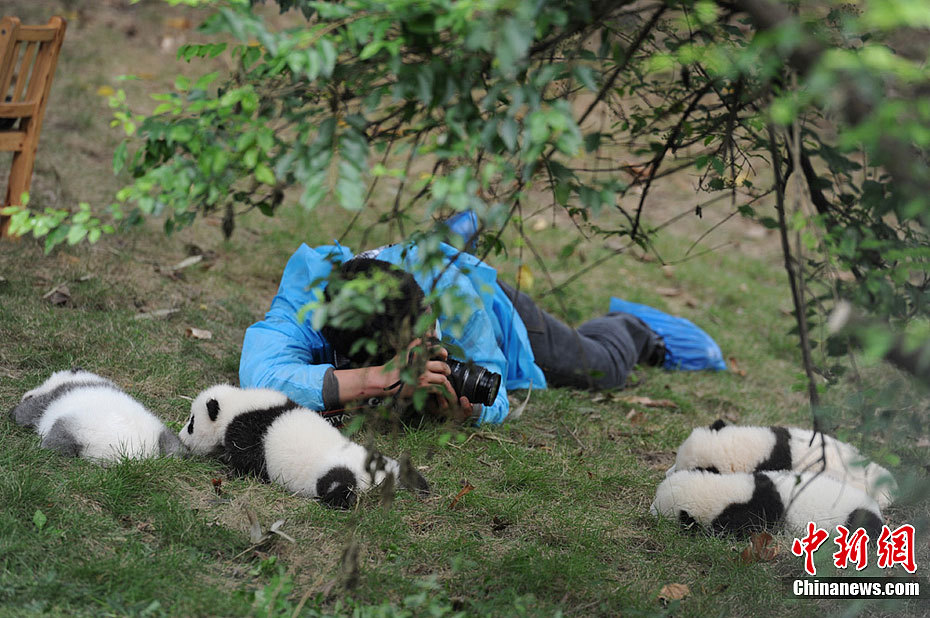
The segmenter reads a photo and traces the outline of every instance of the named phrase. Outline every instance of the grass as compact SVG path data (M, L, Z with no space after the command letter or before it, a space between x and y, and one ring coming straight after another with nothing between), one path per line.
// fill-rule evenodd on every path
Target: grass
M681 533L673 522L656 521L647 512L656 487L690 429L722 417L741 423L810 425L804 397L794 390L800 369L784 275L769 240L746 240L744 222L720 230L735 246L668 267L633 252L607 262L567 286L562 294L544 296L547 277L512 237L510 254L492 260L510 282L522 258L532 267L542 306L576 323L604 312L612 294L687 316L712 333L739 371L691 374L638 368L626 391L604 395L557 389L533 392L523 418L499 427L454 430L430 424L411 431L378 431L368 425L360 437L392 455L408 453L430 482L434 493L423 501L401 491L388 509L372 494L353 512L336 512L251 479L233 477L219 462L207 459L129 461L104 467L42 451L35 435L0 416L0 615L229 615L346 615L556 615L799 615L860 611L859 603L792 601L780 578L802 571L783 536L775 561L745 564L738 559L744 542ZM0 242L0 407L7 410L53 371L75 365L109 376L177 430L189 412L189 398L215 382L236 382L241 335L268 308L286 259L300 243L327 243L342 233L343 214L326 208L310 213L285 209L274 221L248 215L227 243L212 218L168 238L154 224L87 247L63 248L46 257L33 241ZM33 203L48 206L73 198L104 204L117 186L108 159L116 138L107 129L108 112L95 89L123 71L151 74L130 96L166 89L178 68L157 50L169 16L197 16L185 8L71 1L60 7L73 12L40 149ZM864 369L865 389L844 382L827 393L831 427L886 464L888 456L903 485L924 477L926 425L907 425L914 414L895 414L893 423L875 424L876 411L923 412L922 394L882 367ZM527 216L527 236L559 283L609 251L595 243L586 243L566 261L556 259L571 227L566 219L540 225ZM295 544L281 539L255 549L249 541L248 508L265 527L280 518ZM656 249L668 262L683 257L696 233L690 228L661 236ZM905 502L885 513L896 524L926 520L926 504ZM686 187L665 190L681 199L656 205L656 221L690 205ZM46 21L48 14L28 0L13 0L24 21ZM660 601L663 585L685 583L691 591L682 601ZM176 273L171 270L193 247L206 255L202 263ZM57 307L42 297L59 283L68 286L70 301ZM629 400L632 396L671 400L675 408L653 408ZM926 614L926 605L893 606L897 614ZM185 337L189 326L213 332L210 341ZM391 239L389 230L374 228L368 245ZM167 318L137 319L160 308L178 310ZM926 575L927 549L924 542L918 555L919 574ZM366 218L347 244L356 249ZM871 604L864 611L882 615L889 607Z

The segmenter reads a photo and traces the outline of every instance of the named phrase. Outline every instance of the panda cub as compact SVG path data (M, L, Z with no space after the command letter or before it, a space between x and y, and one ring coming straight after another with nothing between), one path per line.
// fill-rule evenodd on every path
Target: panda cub
M253 474L267 482L273 481L300 495L317 498L329 507L350 508L356 501L356 494L386 480L388 476L419 492L426 493L430 490L424 478L414 470L401 472L398 462L369 450L347 438L317 413L301 406L280 392L256 388L242 389L225 383L205 389L192 403L190 419L179 434L181 442L195 454L220 454L239 474Z
M180 447L179 439L156 417L139 402L118 388L112 381L90 372L76 369L55 372L40 386L25 393L20 403L10 412L16 423L34 428L42 438L41 445L69 456L80 456L91 460L114 461L124 457L135 459L176 453Z
M678 449L675 463L666 476L682 470L704 470L721 473L790 470L798 472L821 472L821 455L825 460L825 467L822 472L866 492L882 507L889 506L897 489L896 481L887 470L863 457L855 447L826 435L799 428L746 426L726 425L725 421L719 420L708 428L696 427Z
M862 526L873 539L880 533L883 522L878 504L863 492L824 474L785 472L768 472L721 474L704 471L680 471L669 476L659 485L650 513L676 519L685 528L696 524L716 534L725 533L744 535L763 530L776 531L782 527L793 533L803 533L809 521L820 527L831 531L839 523L852 531Z

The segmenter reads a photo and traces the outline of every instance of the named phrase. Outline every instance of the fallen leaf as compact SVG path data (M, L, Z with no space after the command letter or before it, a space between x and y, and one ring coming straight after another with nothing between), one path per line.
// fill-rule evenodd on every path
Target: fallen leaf
M254 511L250 507L245 507L245 511L250 525L250 541L253 545L259 543L263 537L262 527Z
M743 234L746 239L753 240L763 240L768 234L768 229L760 225L748 225Z
M296 542L294 538L283 532L280 528L286 521L282 519L274 522L269 528L269 532L277 535L291 542Z
M627 246L623 241L616 237L609 237L604 243L604 247L610 250L618 253L622 252L626 250Z
M179 311L179 309L173 308L171 309L163 309L150 312L137 314L134 318L136 320L153 319L163 317L167 317Z
M517 407L511 406L511 411L507 418L513 420L521 417L525 410L528 404L532 390L532 381L530 381L524 401Z
M650 175L650 172L653 166L650 162L645 164L625 164L620 167L632 177L633 184L636 184L647 179Z
M57 306L66 304L72 299L68 287L64 284L59 284L45 294L42 298L49 301L52 304Z
M492 531L497 532L501 532L510 526L510 522L495 515L492 520Z
M172 50L176 45L176 41L174 37L168 36L162 36L159 43L160 49L164 52L168 52Z
M275 536L280 536L291 542L296 542L294 539L280 530L281 526L286 522L283 519L275 521L266 532L264 531L254 511L249 507L243 507L249 520L250 528L250 541L252 545L247 551L254 549L270 540Z
M774 560L779 552L779 548L771 534L764 532L751 534L749 545L740 552L740 561L745 564L749 564L757 562L768 562Z
M678 404L671 400L667 399L657 399L655 400L648 397L640 396L621 397L619 401L621 401L635 405L641 405L646 407L661 408L667 408L674 409L679 407Z
M193 255L183 260L171 268L175 271L181 270L188 267L196 264L200 262L204 259L202 255Z
M641 410L632 409L627 413L626 418L631 424L638 425L644 423L647 417Z
M179 30L188 30L192 28L192 23L190 19L182 17L173 17L167 18L164 22L167 27Z
M449 507L450 510L454 508L461 499L463 497L475 489L475 487L466 481L464 486L454 498L450 504Z
M108 85L104 85L99 87L96 91L97 95L107 97L111 96L115 94L114 88Z
M190 338L201 340L208 340L212 339L212 332L207 330L200 329L191 327L186 328L186 336Z
M532 229L535 231L543 231L549 227L549 220L545 217L536 217L532 224Z
M916 446L919 447L930 447L930 440L926 437L922 437L917 441Z
M747 373L746 371L740 368L736 358L731 355L728 359L730 366L730 371L742 377L746 377Z
M688 586L684 584L672 583L662 587L659 594L659 600L665 602L683 599L690 595L690 590Z
M673 279L675 275L675 271L673 266L669 265L662 266L662 273L664 277L669 279Z
M682 290L678 288L666 287L655 287L655 292L663 296L670 297L675 297L681 295Z
M212 484L214 491L217 496L222 495L222 478L212 478Z

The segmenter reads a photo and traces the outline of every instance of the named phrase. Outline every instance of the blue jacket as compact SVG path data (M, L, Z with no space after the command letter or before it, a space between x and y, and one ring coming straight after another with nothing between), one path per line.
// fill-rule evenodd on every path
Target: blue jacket
M374 257L400 266L412 274L422 288L428 292L434 287L441 293L451 292L467 300L472 309L466 316L440 315L439 320L443 341L460 347L471 361L503 376L502 384L494 404L484 407L478 423L501 423L510 412L506 389L545 388L545 379L540 368L536 365L525 327L510 301L496 282L496 271L473 256L443 243L444 264L427 269L418 261L418 247L411 245L393 245L382 249ZM313 249L303 244L287 262L278 291L264 320L250 326L245 333L240 364L240 382L242 387L264 387L282 391L299 404L315 410L323 410L322 389L323 377L334 361L331 345L311 326L312 316L309 310L300 323L296 316L304 306L321 298L325 281L334 263L340 263L352 257L351 251L341 246L324 246Z

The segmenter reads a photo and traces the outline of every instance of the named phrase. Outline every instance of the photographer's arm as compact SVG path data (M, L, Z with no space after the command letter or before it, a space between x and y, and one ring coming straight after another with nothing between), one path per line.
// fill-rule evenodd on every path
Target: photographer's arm
M396 389L401 379L400 370L402 363L400 357L396 357L386 365L374 366L352 369L334 370L332 374L337 384L338 401L341 405L356 400L397 394ZM448 378L450 371L448 366L443 360L448 354L441 347L437 353L440 358L427 361L421 374L418 378L416 386L427 387L431 386L445 390L454 397L454 392ZM407 384L398 395L407 398L413 395L415 386ZM324 383L324 399L329 400L326 392L330 390ZM420 344L418 339L412 343L410 349Z
M240 383L242 387L270 388L282 392L301 405L316 410L324 410L322 391L325 374L333 368L332 364L327 362L325 342L310 331L302 329L293 321L270 313L266 319L249 327L245 333L239 371Z
M288 261L276 295L264 319L248 328L244 336L239 375L241 387L271 388L282 392L303 406L316 410L324 410L322 392L325 375L333 370L332 353L325 339L310 326L310 314L298 321L301 310L320 296L318 287L308 287L308 282L318 281L330 272L330 257L342 250L344 259L350 257L348 251L341 248L328 248L312 249L302 244Z

